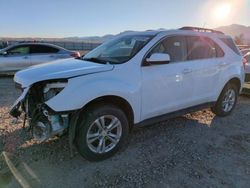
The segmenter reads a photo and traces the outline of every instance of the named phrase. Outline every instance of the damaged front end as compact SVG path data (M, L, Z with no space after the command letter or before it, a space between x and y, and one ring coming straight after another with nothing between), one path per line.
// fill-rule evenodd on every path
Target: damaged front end
M24 112L24 122L28 121L29 128L32 132L33 137L37 140L41 142L45 141L52 137L56 135L62 135L66 131L69 126L69 113L57 113L50 109L45 103L45 102L49 100L61 92L67 84L67 80L55 80L50 82L46 81L36 83L31 86L24 89L22 94L17 100L12 107L9 113L14 117L18 118Z

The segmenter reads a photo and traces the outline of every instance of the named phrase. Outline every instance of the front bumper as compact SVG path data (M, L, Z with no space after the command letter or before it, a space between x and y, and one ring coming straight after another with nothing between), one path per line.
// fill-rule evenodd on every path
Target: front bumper
M10 109L10 115L17 118L19 116L20 116L21 113L19 109L21 104L24 100L28 93L30 88L28 87L24 89L22 93L14 103Z

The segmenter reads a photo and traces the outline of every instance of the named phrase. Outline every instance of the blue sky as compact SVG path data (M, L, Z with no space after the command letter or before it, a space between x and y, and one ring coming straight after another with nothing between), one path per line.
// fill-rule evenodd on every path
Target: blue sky
M177 28L185 25L204 26L212 28L223 25L228 25L234 23L246 25L250 26L250 0L0 0L1 23L0 26L0 37L58 37L81 36L89 36L111 34L116 34L125 30L142 30L164 28ZM231 12L224 20L218 20L214 15L214 9L224 2L228 2L232 4Z

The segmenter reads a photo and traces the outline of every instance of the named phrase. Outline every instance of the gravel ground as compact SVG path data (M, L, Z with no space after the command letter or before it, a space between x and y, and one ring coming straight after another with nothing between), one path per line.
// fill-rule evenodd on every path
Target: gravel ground
M89 162L84 159L75 151L75 155L72 159L70 156L67 137L52 139L40 145L31 139L30 134L22 130L22 121L18 120L16 124L8 114L9 107L19 95L15 89L11 78L0 78L0 152L5 151L11 162L14 166L11 173L5 170L6 166L3 154L0 157L0 187L21 187L19 181L23 185L29 187L76 187L170 187L250 187L250 128L249 124L250 116L250 97L241 96L235 110L231 116L224 118L219 118L214 116L209 109L207 109L163 122L156 125L147 127L134 129L132 134L130 142L126 150L105 161L94 163Z

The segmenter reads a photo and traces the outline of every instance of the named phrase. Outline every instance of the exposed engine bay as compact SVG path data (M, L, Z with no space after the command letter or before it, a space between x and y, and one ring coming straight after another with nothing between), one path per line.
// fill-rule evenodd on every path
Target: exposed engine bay
M11 115L17 118L24 112L24 127L27 120L29 128L32 132L33 137L37 140L41 142L45 141L52 137L56 135L62 135L66 131L69 126L69 114L65 113L60 114L54 112L46 106L45 102L57 95L61 91L62 91L67 84L67 81L63 81L43 82L37 83L33 85L29 89L23 98L19 99L15 105L10 112Z

